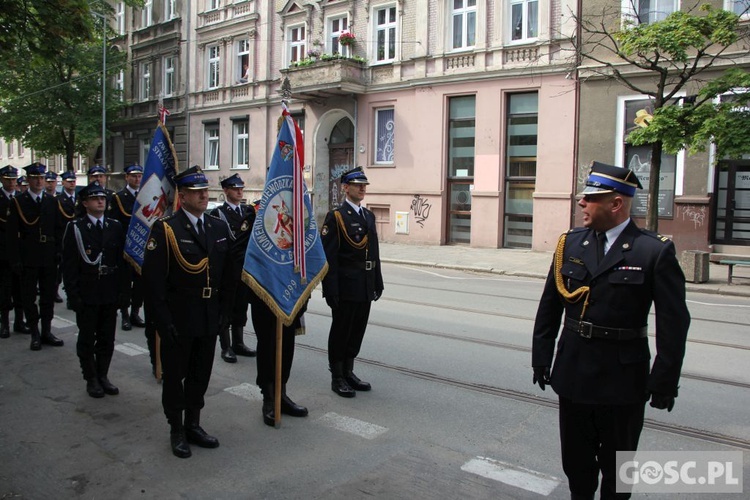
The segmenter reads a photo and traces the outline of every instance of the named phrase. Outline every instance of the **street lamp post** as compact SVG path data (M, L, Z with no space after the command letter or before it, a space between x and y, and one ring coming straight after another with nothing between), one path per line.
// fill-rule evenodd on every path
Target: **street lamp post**
M107 38L106 32L107 20L106 16L97 12L91 11L92 15L101 19L102 21L102 34L103 38L102 43L102 75L101 79L102 91L102 123L101 127L102 147L102 166L107 170L106 157L106 83L106 60Z

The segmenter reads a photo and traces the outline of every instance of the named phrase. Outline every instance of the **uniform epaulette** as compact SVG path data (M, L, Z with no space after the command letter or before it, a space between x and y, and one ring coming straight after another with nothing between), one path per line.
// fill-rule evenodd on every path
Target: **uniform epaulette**
M567 233L569 234L577 232L587 231L589 229L585 227L576 227L568 230Z
M162 221L166 221L170 220L176 216L178 212L176 211L171 214L157 219L157 222Z
M205 215L220 221L223 220L220 217L220 216L213 215L212 213L206 212L205 211Z
M645 235L652 237L658 240L663 243L666 243L672 241L669 237L659 234L653 231L648 230L643 228L640 228L641 232Z

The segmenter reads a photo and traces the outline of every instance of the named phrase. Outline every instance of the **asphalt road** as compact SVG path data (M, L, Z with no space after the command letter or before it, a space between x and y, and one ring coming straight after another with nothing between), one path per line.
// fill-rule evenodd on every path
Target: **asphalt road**
M67 344L33 353L28 349L29 336L15 334L0 341L0 498L111 498L280 499L303 498L350 499L370 498L401 499L569 498L560 463L555 396L531 384L530 355L531 329L542 282L538 280L384 264L385 296L375 304L356 373L375 388L352 399L339 398L331 390L325 350L331 315L317 289L306 314L307 335L299 337L288 392L293 399L311 409L308 418L284 417L279 430L263 425L254 359L243 358L232 366L217 357L201 420L205 429L218 437L222 445L213 451L193 447L193 457L184 461L173 456L169 447L168 428L160 406L161 388L151 375L143 329L117 333L117 349L109 376L122 394L97 400L87 396L75 353L74 314L58 306L54 329ZM693 320L680 395L673 413L649 409L640 448L655 450L749 450L750 442L747 408L750 404L750 374L746 371L750 299L690 293ZM743 466L745 491L750 491L748 462ZM246 343L254 344L251 324L247 324ZM675 495L647 495L657 499Z

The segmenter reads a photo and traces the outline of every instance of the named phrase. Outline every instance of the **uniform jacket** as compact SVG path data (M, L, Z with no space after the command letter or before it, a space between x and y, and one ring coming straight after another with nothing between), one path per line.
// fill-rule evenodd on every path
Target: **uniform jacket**
M34 201L28 190L22 194L18 195L12 200L6 228L8 240L8 260L12 266L21 263L26 266L35 267L55 266L56 261L55 257L61 248L62 226L57 202L53 196L43 194L41 205Z
M134 205L136 200L132 193L126 188L124 188L113 195L110 201L110 210L108 216L118 220L122 225L126 233L130 223L130 221Z
M0 190L0 260L4 261L8 260L7 249L7 240L6 225L10 210L11 202L12 198L9 198L1 188Z
M246 214L251 211L253 214L253 222L255 212L253 208L248 209L248 207L243 205L239 205L243 215L236 214L238 213L231 208L226 202L224 204L212 210L211 215L220 218L228 223L232 231L236 236L239 229L245 219Z
M374 213L363 207L366 223L354 210L349 203L344 202L340 207L328 213L321 231L322 243L325 251L329 269L323 281L323 295L327 297L338 297L342 300L361 302L371 301L380 296L384 288L379 255L379 247ZM342 223L337 222L336 213L340 214ZM370 270L365 269L369 266Z
M72 304L100 305L117 303L124 284L128 269L123 260L124 234L123 228L117 220L105 217L103 228L99 231L89 218L85 216L74 220L67 225L63 240L63 277L66 293ZM90 264L102 253L102 258L99 264ZM80 246L77 238L80 234Z
M156 324L158 330L165 331L171 324L176 328L178 335L190 337L218 334L220 314L228 317L236 284L232 277L233 267L229 252L232 236L228 224L205 213L204 222L207 243L202 242L183 210L178 210L172 215L158 220L153 225L147 242L142 271L142 280L147 314ZM208 272L205 268L197 272L195 268L204 258L208 258ZM167 237L168 227L174 233L174 242L169 244Z
M669 239L639 228L631 221L612 245L601 263L597 265L595 232L585 228L571 230L567 235L563 254L562 275L565 288L571 292L583 286L590 286L590 294L583 320L598 326L617 328L639 328L647 325L649 312L653 304L655 309L656 357L649 370L650 356L648 339L614 340L598 338L584 338L576 331L563 327L555 354L554 347L564 312L567 317L580 320L585 299L570 304L557 291L554 275L554 261L538 309L533 333L532 366L552 366L551 385L558 394L579 403L604 404L628 404L646 400L646 390L676 396L690 319L685 300L685 279L675 255L675 247Z
M238 274L241 275L248 243L256 217L256 210L252 207L244 207L244 217L234 234L234 241L232 242L230 250L232 259L236 268Z
M64 234L66 228L68 223L76 218L76 205L71 200L67 193L63 191L55 197L58 205L59 216L58 217L58 222L61 227L60 233ZM77 201L77 195L76 197L76 203Z

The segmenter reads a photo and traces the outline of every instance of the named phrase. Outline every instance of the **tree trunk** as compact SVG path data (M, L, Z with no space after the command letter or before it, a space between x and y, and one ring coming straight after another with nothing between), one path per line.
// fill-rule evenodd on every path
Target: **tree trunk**
M71 131L65 142L66 158L66 170L70 171L74 171L75 169L74 163L75 159L75 132L71 130Z
M648 199L647 210L647 229L656 232L658 231L659 199L660 176L662 151L662 142L653 143L651 149L650 174L649 179Z

